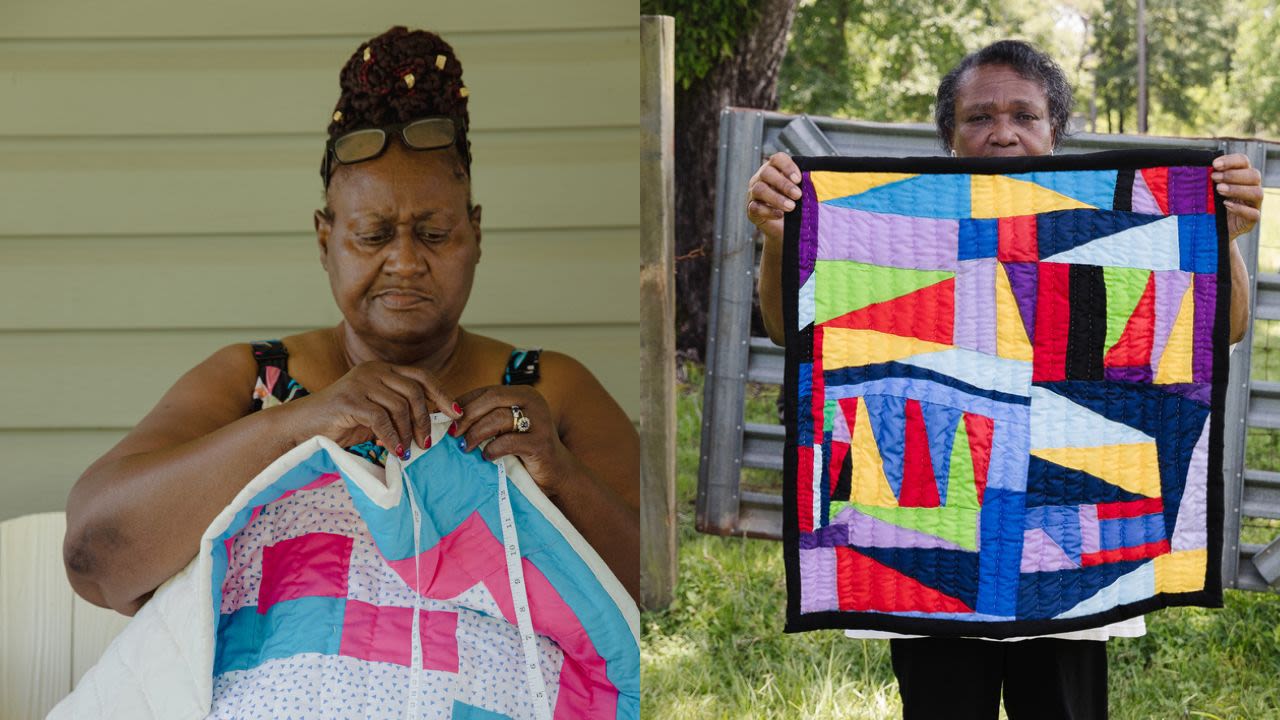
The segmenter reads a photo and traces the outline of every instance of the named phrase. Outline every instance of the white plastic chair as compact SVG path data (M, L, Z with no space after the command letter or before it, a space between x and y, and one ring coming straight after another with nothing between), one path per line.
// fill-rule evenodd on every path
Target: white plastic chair
M65 576L61 553L66 517L60 512L29 515L0 522L0 720L39 720L74 687L86 670L94 664L114 636L127 624L129 618L88 603L74 594Z

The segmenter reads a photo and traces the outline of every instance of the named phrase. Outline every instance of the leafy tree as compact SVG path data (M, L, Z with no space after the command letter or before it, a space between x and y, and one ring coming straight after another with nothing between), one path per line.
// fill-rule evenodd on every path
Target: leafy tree
M1217 132L1224 121L1221 98L1230 69L1230 52L1235 40L1237 18L1228 11L1225 0L1160 0L1146 3L1148 103L1151 108L1149 128L1155 132ZM1136 131L1137 67L1136 0L1104 0L1093 24L1093 45L1096 55L1095 79L1100 112L1105 113L1105 130L1117 132ZM1212 97L1220 102L1208 102Z
M779 100L783 110L885 121L930 122L933 93L940 78L964 54L1003 36L1028 39L1059 61L1076 88L1076 124L1098 132L1136 131L1137 73L1136 0L896 0L892 4L868 0L812 0L799 8L780 78ZM1276 0L1147 0L1149 129L1154 134L1215 135L1273 133L1280 131L1280 15Z
M706 344L708 289L710 285L709 254L714 236L715 182L720 110L729 105L771 109L776 107L776 80L797 0L642 0L642 12L675 16L677 86L675 96L675 198L677 346L685 355L700 359Z
M1280 137L1280 45L1276 39L1280 37L1280 11L1275 0L1245 0L1237 12L1238 26L1238 38L1233 55L1232 81L1228 90L1229 120L1234 120L1243 134Z
M890 4L873 0L815 0L798 8L790 45L780 76L780 103L787 111L856 117L867 120L929 122L938 80L968 52L1002 37L1022 37L1042 45L1053 28L1043 27L1045 18L1053 16L1042 1L1002 3L996 0L896 0Z

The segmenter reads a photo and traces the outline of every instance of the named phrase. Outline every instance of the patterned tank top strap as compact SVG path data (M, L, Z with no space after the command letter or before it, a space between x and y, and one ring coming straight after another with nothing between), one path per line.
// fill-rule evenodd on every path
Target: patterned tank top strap
M282 341L274 339L270 340L252 342L251 346L257 366L257 376L253 394L252 410L256 411L274 406L308 394L288 373L288 352Z
M513 350L503 374L502 385L534 385L540 378L540 371L539 364L541 348L527 350L521 349Z

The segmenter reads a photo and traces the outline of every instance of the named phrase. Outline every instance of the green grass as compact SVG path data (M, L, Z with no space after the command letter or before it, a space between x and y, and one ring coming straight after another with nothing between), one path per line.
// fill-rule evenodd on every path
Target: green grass
M808 718L886 719L899 717L900 707L886 642L850 640L835 630L788 635L781 633L785 595L780 547L776 542L702 535L693 530L703 383L699 367L685 366L678 396L678 505L680 537L679 585L670 608L642 615L642 704L644 717L689 719ZM1112 717L1118 720L1160 718L1280 718L1280 595L1227 591L1224 609L1176 608L1147 615L1148 636L1109 641ZM748 386L746 411L753 422L776 422L775 388ZM743 485L777 491L777 474L748 470ZM1275 464L1280 452L1269 452L1270 436L1249 444L1256 461ZM1259 538L1280 532L1274 525L1256 527Z

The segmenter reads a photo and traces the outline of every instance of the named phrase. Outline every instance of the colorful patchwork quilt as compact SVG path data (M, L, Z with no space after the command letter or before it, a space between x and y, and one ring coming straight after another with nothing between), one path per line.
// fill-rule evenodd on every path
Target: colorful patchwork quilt
M390 456L386 471L317 436L278 459L246 487L205 533L202 552L186 570L156 593L51 718L452 718L456 720L587 718L627 719L639 717L638 613L636 606L599 557L541 492L515 457L487 463L478 450L467 453L446 432L448 417L437 415L430 449L414 448L407 463Z
M1225 211L1210 179L1213 151L1139 151L1033 158L800 158L803 199L786 218L783 279L786 338L784 541L788 594L786 629L857 628L941 636L1008 637L1055 633L1100 626L1170 605L1220 606L1222 422L1228 357L1230 277Z

